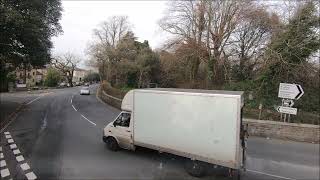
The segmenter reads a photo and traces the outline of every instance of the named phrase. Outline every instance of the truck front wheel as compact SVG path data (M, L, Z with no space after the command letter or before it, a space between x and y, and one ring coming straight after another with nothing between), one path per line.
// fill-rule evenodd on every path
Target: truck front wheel
M119 150L119 146L115 138L111 137L107 137L106 141L107 147L108 149L112 151L116 151Z
M185 169L191 176L198 177L202 177L206 175L207 168L206 164L200 161L191 160L187 160L185 164Z

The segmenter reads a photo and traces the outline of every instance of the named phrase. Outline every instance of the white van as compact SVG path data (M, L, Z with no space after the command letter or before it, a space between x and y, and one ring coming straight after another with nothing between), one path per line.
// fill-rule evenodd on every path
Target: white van
M238 170L244 167L244 163L245 150L244 143L245 139L242 126L242 120L241 113L244 102L243 97L243 92L187 89L172 89L155 88L151 89L142 89L132 90L127 93L122 101L121 112L114 121L110 123L104 128L103 139L109 149L115 151L121 148L135 150L136 145L188 158L190 159L186 170L193 176L201 176L205 174L205 164L212 164L230 168L230 170Z

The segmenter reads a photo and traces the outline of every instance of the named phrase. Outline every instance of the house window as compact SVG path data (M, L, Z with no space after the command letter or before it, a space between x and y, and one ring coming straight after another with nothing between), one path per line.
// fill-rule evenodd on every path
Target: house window
M33 72L33 77L35 74L35 72Z

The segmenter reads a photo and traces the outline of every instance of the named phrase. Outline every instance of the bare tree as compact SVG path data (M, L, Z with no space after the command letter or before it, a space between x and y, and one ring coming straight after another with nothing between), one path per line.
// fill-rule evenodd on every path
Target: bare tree
M234 55L236 60L236 64L238 64L238 78L243 79L251 78L253 69L261 58L267 45L270 41L273 30L274 23L276 23L272 19L275 14L269 15L265 8L252 5L250 8L243 12L241 18L239 18L239 23L236 28L235 33L231 36L230 40L230 46L231 50Z
M98 28L94 30L94 36L98 38L99 42L100 43L106 46L115 48L115 47L120 40L127 32L131 30L131 26L128 20L128 16L111 16L113 17L109 17L107 21L102 22Z
M205 1L195 1L190 0L186 1L173 1L170 5L166 16L160 20L159 24L162 29L167 32L175 36L173 41L171 41L170 45L176 45L179 52L180 59L188 62L190 69L190 76L189 76L192 81L197 77L200 61L204 59L203 49L205 49L204 44L202 43L205 26Z
M197 74L198 68L201 61L206 61L208 65L208 78L211 84L213 79L216 84L222 84L225 78L225 63L230 55L229 49L226 47L230 45L230 39L236 28L242 13L246 10L247 6L252 3L248 1L209 1L201 0L193 1L176 1L171 3L167 14L160 22L160 27L165 31L175 35L177 43L181 50L181 45L188 48L182 53L180 53L182 58L192 62L191 71L193 73L191 79ZM203 49L206 49L207 53L203 53Z
M225 63L228 59L230 55L227 48L230 44L230 39L236 28L242 13L250 6L251 2L243 1L236 1L232 0L230 1L208 1L206 7L206 16L208 21L209 21L207 29L207 45L210 52L210 56L208 64L208 77L209 81L212 80L218 85L224 84L225 76Z
M116 47L120 41L131 29L131 25L128 20L128 16L113 16L108 18L108 20L101 23L98 28L94 30L94 37L97 39L93 42L92 42L88 49L88 53L91 57L91 59L94 59L97 63L100 74L102 80L104 79L108 79L111 72L113 68L112 65L113 63L118 61L116 54Z
M51 63L52 63L54 67L60 71L67 79L71 87L73 86L72 79L73 79L73 75L78 63L81 61L80 58L75 55L71 53L67 53L60 56L57 56L53 58Z

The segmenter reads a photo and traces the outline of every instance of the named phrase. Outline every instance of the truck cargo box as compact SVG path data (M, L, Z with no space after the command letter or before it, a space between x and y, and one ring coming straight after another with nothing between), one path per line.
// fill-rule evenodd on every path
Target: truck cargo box
M137 145L194 159L235 169L239 169L242 164L242 150L240 138L241 114L241 109L243 105L243 92L231 91L197 90L189 89L143 89L131 91L130 98L126 98L129 103L123 102L128 110L132 112L133 126L133 143Z

